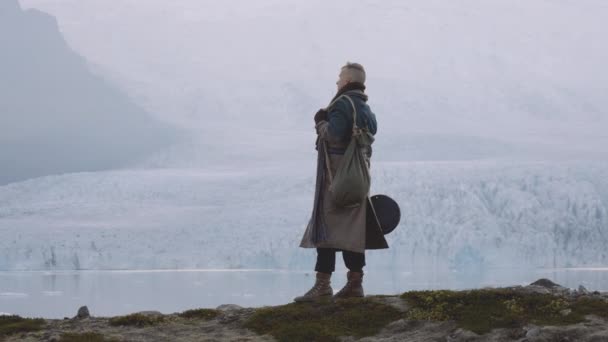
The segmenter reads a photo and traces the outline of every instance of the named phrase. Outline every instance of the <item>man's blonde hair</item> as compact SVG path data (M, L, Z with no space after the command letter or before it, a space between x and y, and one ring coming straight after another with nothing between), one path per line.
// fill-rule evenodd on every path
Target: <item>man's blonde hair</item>
M351 82L358 82L364 84L366 79L366 75L364 67L360 64L358 63L354 63L348 62L341 68L346 71L347 71L351 79Z

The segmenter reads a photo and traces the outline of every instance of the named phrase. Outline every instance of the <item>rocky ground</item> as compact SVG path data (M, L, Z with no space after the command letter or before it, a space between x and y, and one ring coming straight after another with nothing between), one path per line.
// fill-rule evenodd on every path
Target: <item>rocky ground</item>
M164 317L162 322L148 324L116 326L110 325L110 318L100 317L77 318L65 320L46 320L47 324L42 331L17 334L8 337L5 341L96 341L187 341L274 341L271 337L260 336L252 331L242 327L242 323L255 309L226 306L216 318L211 319L189 318L182 318L176 314L164 315L157 312L143 312L138 314L154 319L158 317ZM96 335L85 335L85 333L96 333ZM74 335L63 335L70 332Z
M91 317L86 308L81 308L75 318L59 320L30 320L5 316L0 318L0 341L54 341L58 342L89 341L315 341L562 341L608 341L608 293L591 292L582 287L570 290L543 279L527 286L454 292L450 291L421 291L392 296L369 296L364 299L308 304L288 304L283 306L259 308L244 308L234 305L223 305L215 309L201 309L166 315L156 312L144 312L118 317Z

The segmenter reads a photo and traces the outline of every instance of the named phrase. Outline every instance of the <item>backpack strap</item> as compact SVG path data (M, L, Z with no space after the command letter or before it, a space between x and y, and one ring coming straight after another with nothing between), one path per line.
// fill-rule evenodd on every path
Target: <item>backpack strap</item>
M351 135L355 135L360 134L360 129L357 124L357 111L354 102L351 97L345 94L343 94L337 98L328 105L325 110L329 112L330 108L334 106L340 99L345 98L351 103L353 110L353 134Z
M329 183L330 185L333 181L333 175L331 170L329 154L328 153L328 148L325 142L322 142L323 146L325 160L325 164L326 166L329 178Z
M357 134L360 130L358 126L357 125L357 112L356 107L352 99L347 95L343 95L351 104L353 108L353 135Z
M350 102L353 108L353 129L351 137L361 134L361 129L357 125L357 112L356 107L352 99L347 95L341 95L328 106L326 110L333 106L337 101L344 97ZM330 185L333 180L333 176L331 170L330 161L327 144L323 141L323 150L325 158L325 162L327 169L329 177Z

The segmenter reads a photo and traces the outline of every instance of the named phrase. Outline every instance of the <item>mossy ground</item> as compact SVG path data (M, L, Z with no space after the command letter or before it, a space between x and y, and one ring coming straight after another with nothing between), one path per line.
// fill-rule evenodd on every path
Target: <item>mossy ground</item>
M191 310L187 310L183 312L178 314L179 317L190 319L197 319L210 320L215 318L219 315L219 311L214 309L195 309Z
M539 325L568 325L583 322L585 315L593 314L608 318L608 302L599 299L583 298L569 300L565 298L548 294L526 293L509 289L492 289L490 290L455 291L440 290L436 291L414 291L405 293L400 297L407 301L411 308L406 315L407 319L418 320L425 320L454 321L462 328L481 334L488 332L496 328L510 328L521 327L526 324L531 323Z
M142 327L147 326L156 325L165 321L165 317L160 315L145 315L136 313L123 316L118 316L110 318L109 323L112 326L131 326Z
M584 322L589 314L608 319L608 300L598 296L582 296L578 297L533 293L512 289L485 289L465 291L410 291L399 296L407 305L398 310L393 299L384 304L382 298L366 298L310 303L292 303L281 306L260 308L247 317L244 326L259 334L268 334L280 341L338 341L340 337L351 336L358 338L376 335L391 322L404 318L410 320L454 321L461 328L482 334L498 328L520 328L528 324L543 326L568 325ZM220 315L220 311L211 309L193 309L174 315L152 315L138 313L110 318L108 322L110 326L144 327L186 319L212 320ZM42 319L30 319L17 316L0 316L0 340L9 335L38 331L45 328L46 322ZM60 336L59 342L114 342L119 340L94 332L77 333L66 332Z
M41 330L46 323L43 319L34 319L24 318L14 315L9 316L0 316L0 337L9 335L17 333L21 333Z
M338 336L353 336L358 337L373 336L389 323L402 318L403 314L391 306L378 303L368 299L348 299L335 302L327 301L315 303L293 303L281 306L258 309L246 322L245 326L259 334L270 334L280 341L338 341Z
M65 333L60 336L59 342L118 342L121 340L106 337L101 334L93 332L87 332L85 333Z

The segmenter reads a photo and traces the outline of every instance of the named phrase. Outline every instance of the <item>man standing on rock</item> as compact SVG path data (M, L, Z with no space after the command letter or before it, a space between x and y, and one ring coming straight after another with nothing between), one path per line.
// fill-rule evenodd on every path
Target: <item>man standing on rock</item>
M331 274L335 269L336 252L341 251L346 266L349 270L347 274L347 283L333 298L363 297L362 280L366 249L381 249L389 248L373 211L369 209L369 197L355 205L344 207L338 206L329 197L330 176L328 170L335 175L340 164L344 153L351 139L355 114L358 127L375 135L377 130L377 121L367 102L368 98L365 92L366 73L362 65L357 63L347 63L341 70L337 84L338 91L327 108L319 110L314 118L317 132L317 149L319 153L315 197L312 215L299 247L317 249L316 274L316 281L313 287L303 295L295 298L295 302L304 302L333 297L333 291L330 285ZM361 146L361 151L368 167L372 153L371 146Z

